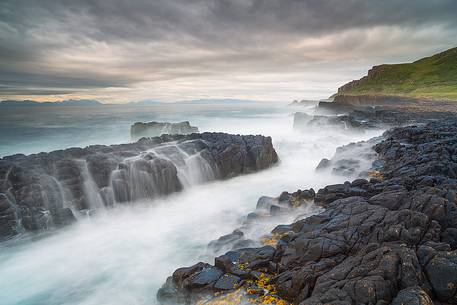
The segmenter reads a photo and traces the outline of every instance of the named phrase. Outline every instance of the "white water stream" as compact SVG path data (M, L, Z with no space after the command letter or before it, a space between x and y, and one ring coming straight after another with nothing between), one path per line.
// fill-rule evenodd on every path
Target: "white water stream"
M47 236L29 237L0 244L0 304L5 305L68 305L72 304L89 305L123 305L156 304L156 291L177 267L194 264L204 255L208 242L231 232L239 226L244 216L255 209L257 200L261 195L277 196L283 191L293 191L312 187L316 190L328 184L344 182L345 178L324 173L316 173L314 169L322 158L330 158L338 146L379 135L382 131L373 131L353 134L347 131L324 127L297 132L292 129L293 117L289 114L294 110L285 108L270 114L263 113L238 116L227 116L223 119L199 119L201 131L220 131L244 134L260 134L272 136L280 161L278 165L268 170L227 180L201 184L211 174L200 162L187 158L187 167L179 173L181 181L187 181L183 191L161 199L108 210L98 216L83 220L72 226ZM270 223L252 233L254 238L271 230L275 225Z

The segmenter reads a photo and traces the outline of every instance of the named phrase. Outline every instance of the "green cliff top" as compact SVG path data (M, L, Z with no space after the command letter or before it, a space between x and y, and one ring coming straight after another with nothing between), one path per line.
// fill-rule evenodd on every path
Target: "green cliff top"
M435 55L421 59L412 63L398 64L386 64L373 67L368 73L368 75L359 80L353 81L339 88L337 95L377 95L400 96L419 98L446 100L453 100L457 101L457 47Z

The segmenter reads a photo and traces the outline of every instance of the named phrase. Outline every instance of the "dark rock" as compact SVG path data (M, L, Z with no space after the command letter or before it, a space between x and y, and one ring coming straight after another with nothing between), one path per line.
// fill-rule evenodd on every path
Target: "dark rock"
M242 282L242 280L240 277L233 275L229 273L227 273L220 277L214 285L214 289L219 290L232 290L238 288Z
M19 230L34 231L54 228L70 224L76 220L74 212L83 216L92 211L122 203L145 199L151 199L179 191L187 184L201 183L216 179L225 179L241 174L246 174L267 168L276 163L278 159L270 138L261 136L244 136L219 133L203 133L184 136L180 135L172 136L168 135L148 139L144 138L135 143L108 146L96 145L83 148L72 148L27 156L23 155L7 156L0 160L0 231L0 238L5 238L17 234ZM190 181L178 178L178 168L186 168L186 157L199 154L199 161L205 169L198 181ZM22 224L20 229L17 224Z
M439 301L452 304L457 304L457 251L439 251L428 263L425 267L425 272L436 296Z
M151 122L145 123L141 122L137 122L132 125L130 131L132 138L138 139L144 137L156 137L160 136L164 134L175 135L186 135L199 132L197 127L191 126L187 120L183 122L176 123L160 122Z
M400 291L392 302L391 305L432 305L434 304L430 297L424 290L417 286L413 287L406 288Z
M283 235L275 248L251 248L230 252L216 259L215 266L225 274L230 274L246 281L236 283L254 294L254 298L261 302L263 295L275 296L292 304L309 305L338 304L396 304L457 304L457 195L457 120L437 121L425 125L396 128L386 133L383 140L373 144L377 154L379 177L370 179L357 179L351 182L326 186L315 194L311 192L304 193L304 198L312 198L316 204L323 208L323 212L287 225L278 226L273 232ZM202 290L183 291L178 284L168 288L168 281L163 288L170 291L175 289L184 300L189 301L191 296L203 293L213 294L215 289L209 286ZM284 192L273 206L288 208L298 199L302 191L291 193ZM262 278L262 274L270 277L268 284L271 289L262 289L255 282Z
M316 166L316 170L320 170L329 168L331 165L331 161L329 159L323 158L319 163L317 167Z

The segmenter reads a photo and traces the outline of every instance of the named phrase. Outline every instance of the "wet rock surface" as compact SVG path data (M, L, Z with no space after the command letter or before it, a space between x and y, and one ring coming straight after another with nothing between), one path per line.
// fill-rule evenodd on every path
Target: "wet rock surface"
M319 305L326 304L374 304L457 304L457 126L457 119L444 122L433 122L426 125L395 128L385 133L384 140L373 146L381 163L376 178L356 180L326 187L311 195L315 204L323 208L323 212L287 225L278 226L275 230L283 234L275 246L239 249L216 258L213 265L200 263L192 267L179 269L170 277L158 294L159 301L164 304L194 303L207 304L240 304L245 303ZM224 283L233 283L232 289L216 284L224 276ZM200 278L208 273L214 275L202 284ZM264 206L265 202L261 200L258 205Z
M320 128L334 128L347 129L353 131L362 131L365 129L405 126L409 124L420 123L427 123L437 121L453 120L455 117L455 113L447 111L431 111L427 109L419 108L402 108L398 106L349 106L341 103L333 102L321 102L316 109L318 114L314 115L298 112L294 114L294 128L299 130L301 129L317 127Z
M217 179L223 179L267 168L277 162L278 158L269 137L232 135L221 133L204 133L184 136L165 136L153 138L144 138L135 143L108 146L96 145L83 148L75 148L31 155L14 155L0 159L0 238L11 237L23 231L34 231L67 225L75 221L78 217L95 210L117 204L153 198L181 190L185 186Z

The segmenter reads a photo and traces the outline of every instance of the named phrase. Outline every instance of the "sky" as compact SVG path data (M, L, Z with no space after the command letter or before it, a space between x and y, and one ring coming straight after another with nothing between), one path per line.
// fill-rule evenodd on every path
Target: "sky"
M326 98L335 92L338 86L364 75L371 66L379 64L407 62L457 46L457 0L382 0L133 0L39 0L0 0L0 99L31 99L39 101L51 101L74 98L92 98L108 103L120 103L145 99L169 101L209 98L229 98L274 101Z

